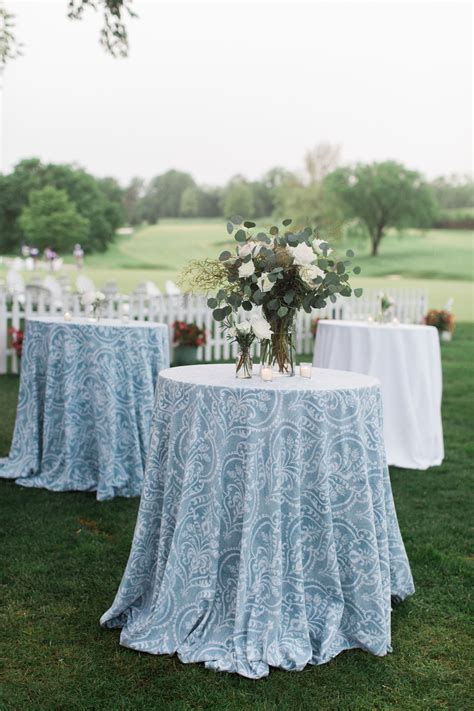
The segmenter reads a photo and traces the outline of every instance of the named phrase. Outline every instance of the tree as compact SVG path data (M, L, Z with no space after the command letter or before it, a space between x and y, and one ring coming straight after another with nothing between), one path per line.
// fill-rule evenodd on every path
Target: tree
M436 213L436 205L432 192L418 172L408 170L401 164L391 161L367 164L359 164L352 168L339 168L326 177L324 183L327 190L337 198L347 218L358 218L364 225L371 239L373 256L377 256L380 243L388 228L419 227L431 226Z
M178 217L180 213L181 196L186 188L197 186L190 174L172 169L163 174L156 177L150 181L142 201L141 210L144 219L151 224L157 223L159 217Z
M122 193L122 204L124 209L126 222L130 225L135 225L140 224L142 217L140 213L140 202L144 193L144 180L138 177L134 177Z
M253 193L251 188L248 183L243 180L241 176L237 176L229 182L224 191L222 199L222 210L225 217L228 218L234 215L241 215L249 218L254 216L255 212L255 206Z
M89 221L80 215L64 190L59 190L51 186L47 186L40 190L32 190L29 196L29 204L23 208L19 221L22 230L28 242L41 249L51 246L57 250L70 251L76 243L84 243L89 229Z
M430 183L432 189L439 207L444 210L463 209L472 209L474 206L474 183L472 179L469 175L453 175L445 177L440 177Z
M30 192L49 186L66 191L69 198L75 205L78 213L88 220L89 228L82 245L89 251L103 251L114 239L116 230L123 221L121 204L112 199L111 184L109 179L102 183L78 167L69 165L49 164L45 165L38 159L27 159L17 164L12 172L0 181L0 249L5 252L13 252L17 250L24 236L19 220L22 210L28 202Z
M21 45L16 39L14 32L15 23L14 22L14 16L6 9L2 3L0 6L0 72L7 62L21 55Z
M124 18L126 16L133 18L138 17L131 7L133 0L67 0L68 14L69 19L81 20L85 9L90 8L97 10L101 7L103 14L103 25L100 35L100 42L106 51L114 57L128 57L128 36ZM14 31L14 16L8 11L0 0L0 59L0 67L21 54L21 44L17 41Z
M339 165L340 159L341 149L340 145L335 145L325 142L321 142L312 149L307 151L305 157L305 167L309 182L311 184L320 182Z
M200 213L200 190L196 187L187 187L182 193L180 203L179 214L184 217L197 217Z

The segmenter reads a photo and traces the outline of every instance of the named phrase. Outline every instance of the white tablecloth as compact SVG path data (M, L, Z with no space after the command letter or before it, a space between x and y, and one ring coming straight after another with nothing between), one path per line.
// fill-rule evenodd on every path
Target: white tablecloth
M441 362L438 332L434 327L418 325L384 325L345 321L319 321L314 358L314 364L320 367L344 370L372 375L380 380L382 388L385 446L389 465L423 470L442 463L444 452L441 413L442 384Z

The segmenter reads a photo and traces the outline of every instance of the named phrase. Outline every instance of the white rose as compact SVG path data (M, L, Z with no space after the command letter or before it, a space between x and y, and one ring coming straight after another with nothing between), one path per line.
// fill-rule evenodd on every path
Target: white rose
M83 305L90 305L95 300L95 296L94 292L88 291L89 292L84 292L81 296L81 301Z
M99 291L95 293L95 300L102 301L106 300L106 296L103 292Z
M251 323L253 332L259 340L269 340L273 332L272 331L269 323L262 317L257 316L253 318Z
M261 275L257 281L257 284L261 292L265 293L271 290L274 284L269 278L267 274L266 273Z
M230 327L227 332L229 336L233 338L236 336L237 332L235 327Z
M236 330L241 334L245 335L250 333L251 329L251 323L247 320L235 325Z
M251 242L247 242L242 245L238 247L238 256L243 258L247 256L252 253L252 244Z
M299 243L296 247L292 247L288 246L287 249L293 257L295 265L308 265L315 261L315 254L313 250L310 246L305 243Z
M320 268L315 265L307 265L299 267L299 274L302 280L309 286L313 288L315 287L314 280L320 276L324 278L324 272Z
M317 254L323 254L321 247L322 244L327 244L326 240L314 239L312 245L313 251ZM331 254L333 250L329 247L326 252L326 256L327 255Z
M239 277L243 278L250 277L255 271L255 266L252 260L249 261L244 263L239 267L238 271Z

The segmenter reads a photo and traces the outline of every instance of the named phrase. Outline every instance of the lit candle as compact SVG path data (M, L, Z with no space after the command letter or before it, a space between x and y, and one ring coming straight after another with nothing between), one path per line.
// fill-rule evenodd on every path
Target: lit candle
M260 374L263 381L272 381L273 379L273 370L272 366L268 365L262 365Z
M399 325L400 322L398 318L396 317L395 316L392 320L393 325Z
M123 303L121 307L122 310L122 314L127 315L129 314L130 308L129 304L127 303Z
M306 378L311 378L312 374L312 364L310 363L300 363L300 376Z
M68 322L72 321L72 314L68 311L67 310L64 314L64 321Z
M373 323L374 320L372 316L370 314L367 319L368 323Z

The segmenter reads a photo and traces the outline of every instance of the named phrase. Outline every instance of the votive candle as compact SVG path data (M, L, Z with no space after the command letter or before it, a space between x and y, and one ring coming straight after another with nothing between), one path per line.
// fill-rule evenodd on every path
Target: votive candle
M263 381L272 381L273 379L273 370L272 366L268 365L262 365L260 374Z
M306 378L311 378L312 372L312 364L310 363L300 363L300 376Z
M72 314L68 311L67 310L64 314L64 321L68 322L72 321Z

